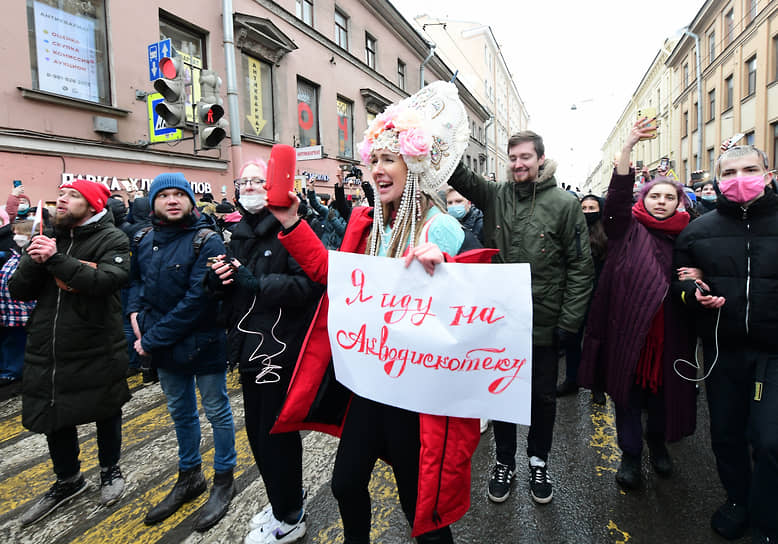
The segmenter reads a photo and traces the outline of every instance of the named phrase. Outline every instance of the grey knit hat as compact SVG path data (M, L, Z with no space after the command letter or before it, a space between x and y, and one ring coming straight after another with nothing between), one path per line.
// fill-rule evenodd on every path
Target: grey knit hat
M173 188L179 189L186 193L192 202L193 206L196 204L196 199L189 183L182 173L162 173L155 177L149 189L149 200L152 206L155 199L158 193L163 190Z

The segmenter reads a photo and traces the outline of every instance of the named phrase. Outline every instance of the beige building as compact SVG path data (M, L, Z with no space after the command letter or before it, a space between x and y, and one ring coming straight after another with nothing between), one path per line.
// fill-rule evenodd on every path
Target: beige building
M603 194L607 189L613 169L613 161L620 153L632 127L638 117L638 111L645 112L646 108L656 110L658 125L657 135L655 139L639 142L633 151L632 160L635 165L645 165L654 173L661 158L666 157L673 159L673 137L674 115L672 95L673 85L672 72L665 64L678 39L667 39L659 51L641 80L602 148L602 158L599 164L587 179L586 190L595 194Z
M234 34L235 82L231 93L226 68L223 1L193 2L182 0L141 0L134 2L99 0L22 0L5 3L0 28L1 67L6 76L0 84L0 160L9 192L13 178L22 180L33 203L55 199L59 183L78 175L106 183L112 191L122 192L133 184L144 188L161 171L182 171L192 183L194 192L232 195L233 182L244 160L268 157L273 143L298 145L298 175L317 179L317 189L330 192L340 167L361 164L356 148L369 121L389 104L419 90L423 65L426 82L451 79L453 72L430 48L427 39L386 0L231 0L229 33ZM162 126L154 121L151 104L156 63L168 38L177 52L186 54L193 82L200 67L217 71L225 82L220 91L227 114L237 115L230 128L238 130L214 149L193 152L193 122L182 129L184 140L153 142ZM474 156L487 153L478 138L490 113L460 82L459 89L474 131L467 154ZM230 106L228 94L237 98L237 107ZM357 193L356 184L346 192Z
M678 43L667 62L674 75L673 111L676 122L673 133L673 146L677 160L676 170L681 180L689 180L691 171L700 168L709 172L713 170L721 142L737 133L745 134L740 143L752 144L766 151L774 168L778 154L778 37L778 0L717 0L705 2L689 26L689 31L699 36L699 47L702 86L699 94L696 82L696 50L694 38L687 34ZM701 107L702 125L697 122L697 107Z
M476 22L451 20L425 15L414 18L416 22L435 45L437 53L451 69L458 72L457 76L479 101L486 106L493 119L487 123L485 134L476 136L487 146L486 155L478 157L478 161L473 160L472 168L485 175L495 174L497 179L503 179L508 165L507 144L510 135L527 128L529 116L491 28Z

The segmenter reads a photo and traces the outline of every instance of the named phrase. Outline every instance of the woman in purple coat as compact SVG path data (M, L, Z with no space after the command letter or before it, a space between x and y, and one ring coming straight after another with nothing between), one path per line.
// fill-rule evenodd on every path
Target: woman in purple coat
M659 177L643 185L636 203L632 205L632 192L635 176L630 166L630 152L639 139L651 135L645 126L654 120L642 119L633 126L611 180L603 214L603 223L609 242L607 257L593 301L584 339L582 361L578 379L583 387L604 389L612 398L615 404L618 444L622 451L622 460L615 479L623 488L634 489L641 484L641 454L643 447L642 409L646 408L648 413L646 435L652 465L659 476L670 476L673 466L665 444L693 433L696 421L696 396L694 383L683 380L673 371L675 359L691 357L694 341L688 330L682 308L669 296L672 277L672 252L674 240L689 221L689 214L678 209L681 204L690 205L681 185L671 178Z

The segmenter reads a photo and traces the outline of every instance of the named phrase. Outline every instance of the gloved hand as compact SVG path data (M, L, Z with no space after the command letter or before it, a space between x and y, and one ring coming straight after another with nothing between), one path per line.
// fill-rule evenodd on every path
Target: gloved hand
M557 347L562 349L574 346L578 341L577 334L571 332L559 327L556 327L554 333L555 339L557 343Z

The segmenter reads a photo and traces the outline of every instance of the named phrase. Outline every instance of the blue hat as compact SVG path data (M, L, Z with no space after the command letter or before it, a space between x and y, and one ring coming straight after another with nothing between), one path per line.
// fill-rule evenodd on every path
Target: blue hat
M188 181L182 173L162 173L155 177L149 189L149 201L153 208L153 203L158 193L163 190L173 188L179 189L186 193L194 206L196 201L195 196Z

